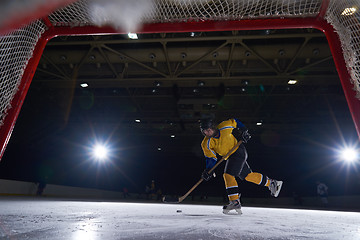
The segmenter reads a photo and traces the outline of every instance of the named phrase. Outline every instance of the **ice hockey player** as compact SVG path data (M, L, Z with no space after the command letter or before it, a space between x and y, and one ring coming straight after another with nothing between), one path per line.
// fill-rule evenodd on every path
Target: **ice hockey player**
M261 173L253 172L247 162L248 155L244 143L247 143L251 137L245 125L237 119L230 119L222 122L216 126L213 119L205 119L200 121L200 129L203 135L205 136L201 144L206 160L206 169L202 172L202 177L205 181L209 181L213 177L214 173L209 171L217 163L217 155L222 156L226 155L241 139L243 141L240 145L226 160L223 176L226 190L229 200L229 204L223 207L223 213L228 214L230 210L234 210L239 214L241 214L241 206L239 189L236 177L258 185L268 187L272 196L277 197L281 189L283 182L268 178Z

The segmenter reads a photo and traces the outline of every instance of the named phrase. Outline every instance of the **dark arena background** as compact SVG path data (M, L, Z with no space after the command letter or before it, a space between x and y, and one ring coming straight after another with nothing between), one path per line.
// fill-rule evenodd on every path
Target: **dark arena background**
M0 200L5 210L0 213L0 236L7 239L307 239L359 239L360 231L354 219L359 218L360 176L359 160L360 86L359 74L360 44L359 2L340 0L288 0L284 1L196 0L58 0L49 2L34 0L21 4L10 1L0 2L0 158ZM221 206L227 202L222 175L225 164L220 164L215 171L217 177L196 187L181 205L161 203L162 196L179 197L186 193L200 178L205 166L205 159L200 144L203 138L199 128L199 120L210 117L219 122L235 117L245 124L252 137L246 145L251 169L283 181L284 185L278 198L271 198L268 190L246 182L239 183L244 208L242 216L229 216L221 214ZM326 205L317 195L317 181L327 184L329 194Z

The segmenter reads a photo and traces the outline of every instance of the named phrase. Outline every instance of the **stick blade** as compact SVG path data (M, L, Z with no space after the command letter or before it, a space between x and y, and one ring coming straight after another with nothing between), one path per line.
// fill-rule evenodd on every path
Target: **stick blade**
M162 202L167 203L178 203L180 202L178 197L169 196L165 196L162 198Z

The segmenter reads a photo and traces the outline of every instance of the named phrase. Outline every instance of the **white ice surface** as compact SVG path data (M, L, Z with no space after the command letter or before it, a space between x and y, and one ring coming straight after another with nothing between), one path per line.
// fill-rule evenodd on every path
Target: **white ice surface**
M8 199L0 199L0 239L64 239L68 240L77 239L169 239L196 239L200 240L217 239L320 239L328 240L330 239L345 240L360 239L360 213L354 212L321 211L307 210L243 207L243 215L224 215L220 206L193 205L183 204L143 203L70 201L66 200ZM183 210L179 214L177 210Z

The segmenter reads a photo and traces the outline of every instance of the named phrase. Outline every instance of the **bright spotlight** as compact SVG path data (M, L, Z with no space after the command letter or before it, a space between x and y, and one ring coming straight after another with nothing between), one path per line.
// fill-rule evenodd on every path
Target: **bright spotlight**
M345 8L341 14L341 15L345 16L349 16L355 14L357 10L356 8L352 7L348 8Z
M96 159L102 160L107 158L108 154L108 150L105 146L101 145L96 145L93 150L93 154Z
M357 158L357 151L356 153L355 149L349 148L345 148L347 149L342 150L341 154L341 158L344 160L348 162L352 162L356 160Z
M138 37L136 33L130 33L129 31L128 36L130 39L138 39Z

